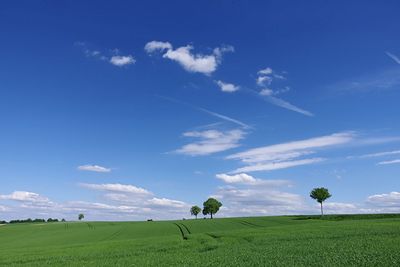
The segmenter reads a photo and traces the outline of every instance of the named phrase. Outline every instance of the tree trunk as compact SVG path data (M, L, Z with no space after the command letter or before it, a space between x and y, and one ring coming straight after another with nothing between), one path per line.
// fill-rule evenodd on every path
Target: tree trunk
M197 213L195 216L197 220Z
M321 210L321 216L325 215L323 213L323 209L322 202L320 202Z
M210 215L211 213L211 219L213 219L213 215L211 211Z

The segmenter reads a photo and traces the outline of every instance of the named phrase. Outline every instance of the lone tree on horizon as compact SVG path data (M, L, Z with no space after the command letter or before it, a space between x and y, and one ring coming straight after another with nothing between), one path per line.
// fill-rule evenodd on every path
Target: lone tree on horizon
M193 214L196 218L197 220L197 215L201 212L201 208L197 206L192 206L190 210L192 216Z
M84 213L83 215L82 213L78 215L78 218L80 222L83 218L84 220Z
M219 209L222 205L222 203L217 200L213 198L209 198L208 200L203 203L203 214L205 215L210 214L211 218L212 220L213 218L213 214L216 214L219 210Z
M322 203L327 199L331 197L331 195L328 190L327 188L322 187L320 188L315 188L311 191L310 196L312 198L316 200L317 200L318 203L320 203L321 211L321 216L323 216L323 205Z

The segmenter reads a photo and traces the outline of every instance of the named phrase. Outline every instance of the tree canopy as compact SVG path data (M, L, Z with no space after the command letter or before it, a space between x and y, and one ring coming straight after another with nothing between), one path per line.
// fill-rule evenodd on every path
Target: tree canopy
M210 214L212 220L213 217L213 214L216 214L219 210L219 209L222 205L222 203L217 200L213 198L209 198L208 200L203 203L203 214L205 215Z
M82 213L78 215L78 219L81 220L84 218L84 213L83 215Z
M201 208L197 206L192 206L190 210L192 216L193 214L196 218L197 220L197 215L201 212Z
M331 195L328 190L327 188L322 187L320 188L315 188L311 191L310 196L310 197L314 199L319 203L320 203L321 209L321 215L323 215L323 208L322 203L327 199L331 197Z

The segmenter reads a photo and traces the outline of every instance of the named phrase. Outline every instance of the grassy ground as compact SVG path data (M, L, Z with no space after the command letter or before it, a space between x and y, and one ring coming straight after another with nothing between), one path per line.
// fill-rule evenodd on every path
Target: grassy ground
M0 266L355 266L400 266L400 216L326 216L323 220L315 216L234 218L225 219L152 222L79 222L7 225L0 228Z

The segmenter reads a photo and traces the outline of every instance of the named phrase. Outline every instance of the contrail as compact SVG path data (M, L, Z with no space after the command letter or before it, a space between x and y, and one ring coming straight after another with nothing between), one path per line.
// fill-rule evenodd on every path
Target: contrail
M389 52L386 52L386 55L390 57L392 59L397 63L400 64L400 59L395 55Z
M172 98L160 95L156 95L156 97L162 98L169 101L188 106L192 108L197 110L215 117L221 119L238 125L246 129L252 128L252 127L240 121L225 115L215 112L208 110L204 108L198 107L194 105Z

